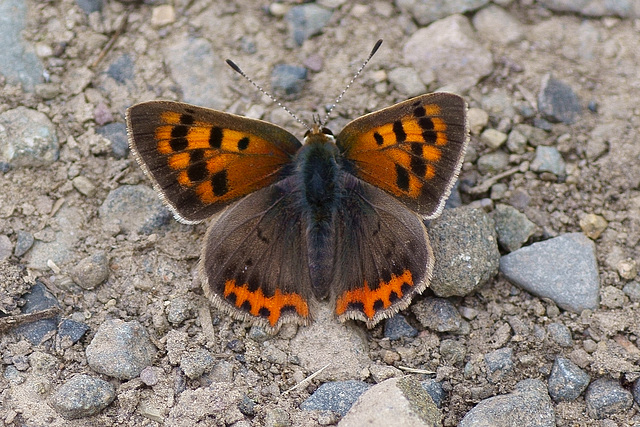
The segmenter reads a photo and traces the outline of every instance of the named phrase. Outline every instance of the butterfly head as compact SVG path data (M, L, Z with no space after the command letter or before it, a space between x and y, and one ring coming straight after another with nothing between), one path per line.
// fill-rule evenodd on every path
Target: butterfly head
M319 124L315 123L304 135L304 144L306 145L322 143L330 143L335 144L335 138L331 130Z

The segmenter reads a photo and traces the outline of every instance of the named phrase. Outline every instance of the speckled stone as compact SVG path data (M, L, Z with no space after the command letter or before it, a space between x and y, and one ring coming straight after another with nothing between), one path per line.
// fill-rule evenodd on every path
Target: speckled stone
M50 400L51 406L62 416L68 420L86 417L94 415L98 413L108 406L115 398L115 389L109 382L86 375L76 375L54 391Z

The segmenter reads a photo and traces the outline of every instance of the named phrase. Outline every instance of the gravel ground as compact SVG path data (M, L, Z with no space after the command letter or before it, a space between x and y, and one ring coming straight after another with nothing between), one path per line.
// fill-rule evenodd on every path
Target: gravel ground
M515 425L606 426L638 424L640 309L639 254L640 228L640 108L640 3L636 0L482 0L437 2L414 0L355 2L324 0L313 3L202 0L140 3L94 0L4 1L0 5L0 258L0 425L226 425L241 426L332 425ZM328 125L336 133L350 120L416 95L442 89L461 94L468 101L471 141L456 190L442 217L428 224L437 262L432 286L405 311L369 330L359 323L338 324L328 307L321 307L317 320L308 327L285 326L276 336L226 316L209 305L194 273L206 224L190 226L175 222L128 151L124 116L127 106L150 99L179 100L271 121L301 136L305 129L225 65L229 57L307 122L331 104L379 38L383 45L336 109Z

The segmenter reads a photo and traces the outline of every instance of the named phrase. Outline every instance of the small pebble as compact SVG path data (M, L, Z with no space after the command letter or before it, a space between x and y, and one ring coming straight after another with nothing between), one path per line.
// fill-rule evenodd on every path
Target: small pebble
M179 325L187 319L192 316L192 309L191 305L190 300L185 297L176 297L171 299L167 308L167 319L171 324L175 325Z
M0 261L2 261L8 259L12 254L14 248L12 243L10 239L7 235L0 235Z
M351 380L347 381L331 382L322 384L311 396L301 403L300 408L307 411L314 410L333 411L343 416L348 412L351 407L360 396L372 386L368 384L360 381Z
M558 177L562 177L566 176L566 165L562 157L557 148L548 146L537 146L535 157L530 166L531 171L540 173L549 172Z
M147 366L141 371L139 376L141 381L148 386L153 386L157 384L159 380L158 370L159 369L151 366Z
M72 179L72 185L82 194L89 197L93 196L95 194L96 188L94 184L87 178L83 176L78 176Z
M319 34L332 16L332 12L324 8L312 3L294 6L287 12L285 18L289 25L290 36L297 46L302 46L304 41L315 35Z
M607 378L599 378L591 383L588 387L585 396L585 400L587 408L587 412L593 419L602 419L617 414L622 414L631 408L633 404L633 395L619 384L618 380Z
M180 367L187 377L191 379L196 379L212 369L215 361L209 351L202 348L195 349L197 350L187 352L182 358L180 363Z
M565 358L559 357L555 360L548 382L548 387L549 393L554 401L572 401L578 398L586 389L590 381L590 376L571 361Z
M632 259L626 259L620 261L617 265L618 272L623 279L627 280L631 280L635 278L638 273L637 263Z
M115 398L115 391L113 385L106 381L86 375L76 375L53 392L50 402L52 407L63 417L68 420L86 417L94 415L100 412L110 404Z
M527 218L527 216L511 206L502 204L497 204L491 215L495 223L495 227L499 244L506 252L512 252L521 248L535 233L537 226Z
M175 22L175 11L172 5L167 4L165 5L158 5L152 9L151 21L151 25L155 27L161 27Z
M125 322L119 319L110 319L102 323L91 342L86 349L86 355L89 366L95 371L115 378L127 380L137 377L144 368L151 365L156 355L156 349L144 327L137 321Z
M500 348L485 355L484 359L488 369L487 373L489 382L496 384L508 375L513 371L513 350L510 348Z
M507 136L506 134L495 129L485 129L480 136L480 140L489 148L493 150L497 149L503 145L507 140Z
M61 338L68 337L71 343L75 343L79 341L85 334L89 330L89 326L87 324L79 322L69 319L63 319L58 326L58 336Z
M71 271L71 277L76 284L84 289L92 289L106 281L109 275L109 261L104 252L98 252L95 254L87 257L81 260Z
M469 108L467 115L467 119L469 124L470 132L475 135L478 135L485 127L488 123L489 118L489 114L485 111L479 108Z
M397 314L392 317L385 320L384 325L384 336L392 340L397 340L403 337L411 338L416 336L418 332L414 327L409 324L404 316L400 314Z
M563 122L569 124L574 123L577 119L581 112L581 101L571 87L565 83L555 79L548 74L543 77L538 98L538 108L545 118L554 122Z
M461 328L462 321L461 317L456 308L448 299L428 297L411 305L411 310L423 327L439 332L448 332L457 331Z
M35 240L33 234L25 231L19 230L16 234L16 244L14 250L14 254L16 257L20 257L26 253L32 246Z
M564 325L560 323L552 323L547 326L547 330L551 339L560 346L565 348L574 346L573 339L570 330Z
M477 167L479 172L484 175L489 174L494 175L503 171L507 169L509 165L509 155L502 151L497 151L485 154L479 157L477 161Z
M593 240L597 239L608 226L607 222L602 216L594 214L586 214L580 219L579 224L584 234L588 237Z

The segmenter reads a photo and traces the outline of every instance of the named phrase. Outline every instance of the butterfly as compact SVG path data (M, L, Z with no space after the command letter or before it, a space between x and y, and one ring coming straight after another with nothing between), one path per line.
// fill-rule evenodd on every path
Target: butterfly
M423 220L439 216L460 170L469 137L465 100L452 93L435 93L419 96L361 117L347 124L337 136L318 123L309 129L301 142L286 130L271 123L183 103L167 101L147 101L128 108L126 116L130 147L138 162L179 222L198 223L210 218L198 267L204 293L216 307L241 320L248 320L274 333L285 323L309 324L317 304L326 299L332 303L338 320L359 319L370 328L408 306L414 296L423 292L430 282L435 261Z

